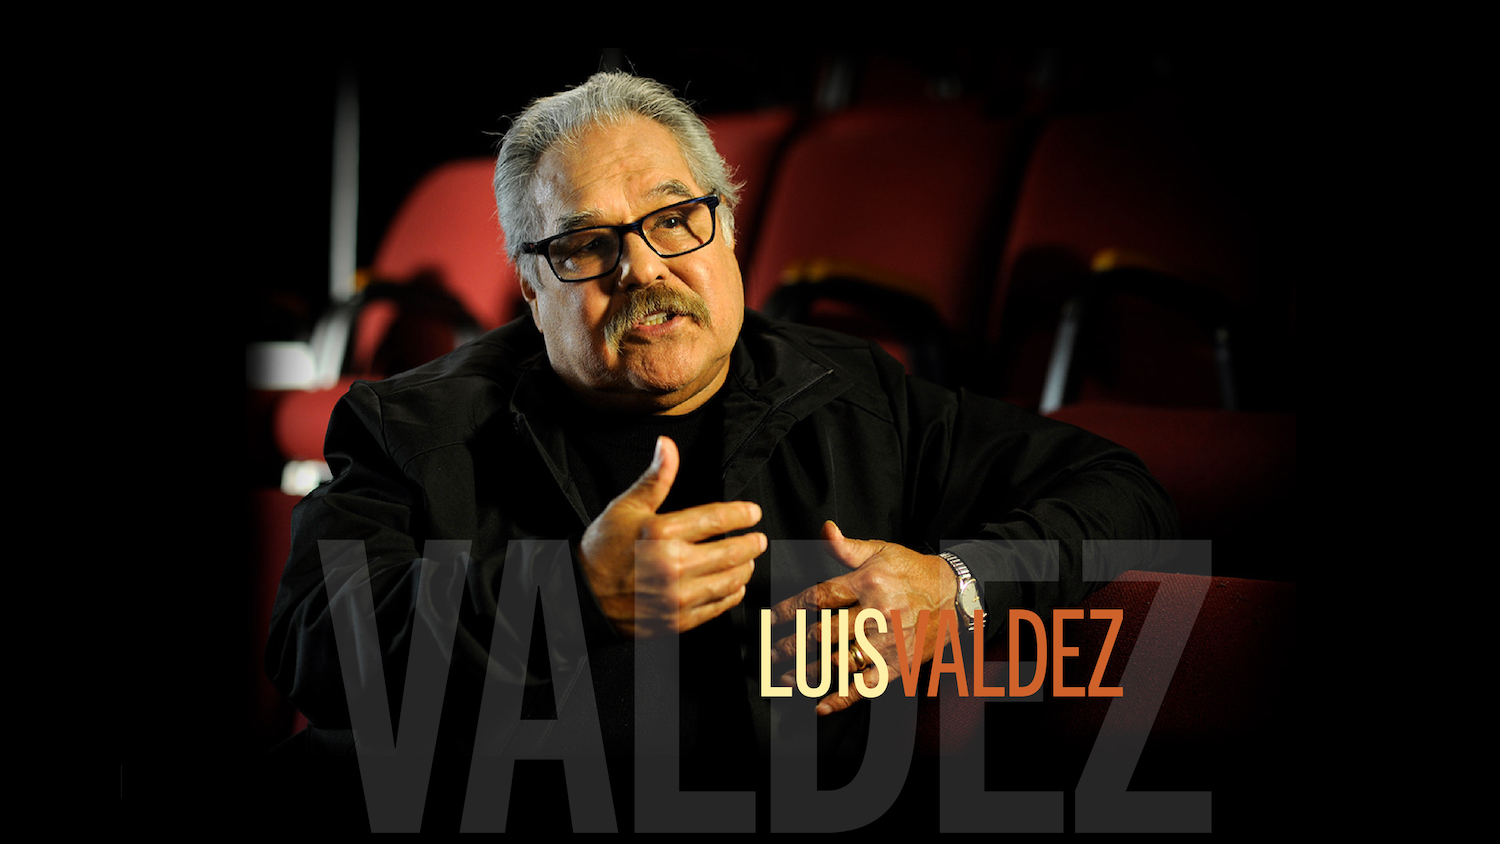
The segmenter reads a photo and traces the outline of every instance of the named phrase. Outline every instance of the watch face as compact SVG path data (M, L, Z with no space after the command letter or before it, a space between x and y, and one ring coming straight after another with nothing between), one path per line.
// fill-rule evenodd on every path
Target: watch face
M972 617L976 610L982 609L978 595L977 584L974 580L970 579L962 585L958 596L960 604L967 613Z

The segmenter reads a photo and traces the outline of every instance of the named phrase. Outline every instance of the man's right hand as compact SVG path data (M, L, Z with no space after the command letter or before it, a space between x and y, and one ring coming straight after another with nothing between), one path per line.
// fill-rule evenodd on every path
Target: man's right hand
M581 566L605 615L623 635L642 637L684 632L702 624L742 601L754 566L753 559L765 551L768 537L759 532L715 539L722 534L751 527L761 520L760 505L745 501L711 503L671 513L658 514L676 478L680 456L673 440L660 436L652 463L632 486L613 500L586 530L577 548Z

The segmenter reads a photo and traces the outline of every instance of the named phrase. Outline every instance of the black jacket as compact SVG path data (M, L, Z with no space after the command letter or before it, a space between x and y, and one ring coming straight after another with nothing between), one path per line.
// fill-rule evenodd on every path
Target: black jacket
M759 502L772 549L758 564L744 603L724 617L707 648L717 666L736 663L762 747L767 729L755 685L759 679L759 609L846 569L816 554L776 553L785 540L817 540L823 521L833 519L848 537L891 540L928 553L954 550L980 578L989 615L1017 605L1039 610L1075 603L1125 569L1148 567L1149 543L1133 544L1140 552L1095 559L1084 538L1165 540L1176 536L1176 516L1170 500L1133 454L1093 435L989 398L950 391L907 377L899 364L869 342L747 315L724 388L723 499ZM525 657L533 625L496 610L503 581L531 597L570 573L579 587L579 607L592 661L596 704L606 718L628 710L630 672L611 669L610 648L629 648L613 636L572 565L565 543L520 547L525 538L577 539L594 516L568 476L564 437L553 419L555 386L538 333L523 317L430 364L383 381L356 384L336 407L324 449L335 478L297 505L292 550L275 607L267 653L268 673L316 726L340 728L350 724L322 561L319 540L361 540L365 555L336 563L345 576L366 561L390 705L399 707L407 649L424 616L413 609L462 592L446 704L476 692L481 677L513 680L534 691L549 684L546 660ZM468 553L421 588L419 557L454 556L434 540L468 541ZM683 719L714 716L717 695ZM519 643L506 657L491 652L490 641Z

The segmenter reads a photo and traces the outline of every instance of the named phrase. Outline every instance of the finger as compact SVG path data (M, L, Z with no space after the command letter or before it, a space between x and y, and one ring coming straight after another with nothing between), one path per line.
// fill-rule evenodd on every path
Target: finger
M847 667L850 694L856 694L855 678L862 675L872 687L878 680L878 674L867 674L875 665L869 651L861 649L861 653L864 657L864 668L855 671L854 659L849 650L851 644L835 641L831 644L827 670L832 672L836 683L842 668ZM821 643L809 641L803 653L807 658L804 667L800 669L809 685L815 687L821 682L825 666L822 656ZM785 686L795 686L799 670L796 666L779 675L778 684ZM773 652L773 664L795 654L795 640L791 640L793 651L784 656ZM784 641L773 646L774 652L785 648ZM777 656L783 656L778 661Z
M806 653L812 654L825 639L831 642L835 651L853 636L852 625L853 614L850 615L850 627L842 637L839 630L838 611L844 607L830 608L827 623L823 622L822 608L809 608L804 622L805 630L802 636L794 634L785 636L772 644L773 658L786 658L795 654L799 639L806 642L803 646Z
M815 610L825 608L834 609L853 605L858 602L858 597L845 577L841 576L817 584L799 593L780 602L771 608L773 624L794 621L799 610Z
M866 655L867 665L862 671L850 670L847 694L842 695L837 692L831 693L818 702L816 711L819 716L825 716L848 708L864 698L856 679L862 676L867 684L873 688L879 681L878 671L872 662L868 662L870 657ZM838 663L847 664L850 659L848 649L842 649L833 657Z
M678 545L688 550L680 567L680 576L684 579L700 578L752 562L766 551L768 540L765 534L756 532L693 545Z
M742 601L754 569L754 560L748 560L739 565L709 576L676 582L659 588L643 588L634 593L628 606L634 622L641 628L655 632L685 632L703 623Z
M708 575L752 561L765 552L769 541L764 533L753 532L700 543L661 539L640 539L635 542L635 577L642 582L667 585ZM643 534L652 534L651 530L643 529Z
M816 711L819 716L825 716L848 708L859 701L865 698L851 678L847 696L840 696L836 694L831 694L823 698L816 707ZM866 681L873 685L877 678L866 674Z
M670 437L658 436L652 462L631 487L626 490L611 503L611 507L622 501L633 501L642 504L651 512L656 512L665 501L675 480L680 462L680 456L675 442Z
M828 542L833 556L847 567L857 569L873 558L879 555L886 546L885 542L852 539L845 537L835 523L830 520L823 524L823 538Z
M690 609L678 615L678 627L675 632L681 633L699 626L720 615L742 601L747 591L746 587L741 585L737 590L707 604Z
M659 515L642 527L642 539L680 540L687 542L698 542L727 533L752 527L762 519L762 509L758 504L748 501L728 502L715 502Z
M747 561L738 566L710 576L680 582L663 591L638 594L632 606L636 622L657 631L684 632L703 623L742 601L747 589L747 584L754 570L754 561Z
M805 631L802 636L794 635L786 636L772 643L771 654L773 664L795 658L800 650L802 654L808 657L810 662L815 663L821 660L821 643L825 637L820 612L808 620ZM827 634L830 641L835 643L830 647L837 648L836 633ZM837 623L830 617L830 625Z
M754 561L748 561L721 572L683 582L678 590L679 612L693 612L705 607L711 607L744 590L754 571Z

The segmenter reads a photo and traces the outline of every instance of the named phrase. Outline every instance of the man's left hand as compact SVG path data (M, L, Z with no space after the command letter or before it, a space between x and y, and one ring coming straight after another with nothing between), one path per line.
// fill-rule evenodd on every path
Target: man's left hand
M935 611L954 608L958 581L951 567L941 557L923 554L895 543L846 538L831 520L823 525L823 535L834 557L853 571L809 588L772 608L772 621L777 624L795 620L797 611L805 609L815 614L822 609L851 608L851 618L861 609L875 608L887 617L886 634L869 627L867 637L893 673L899 671L896 636L903 636L906 656L920 652L921 665L927 663L946 642ZM809 683L816 685L824 667L819 663L823 638L832 638L832 660L847 659L849 645L856 643L851 624L847 641L840 641L836 621L825 630L821 624L809 624L804 653L810 657L806 670ZM857 685L851 682L847 698L832 693L818 702L817 713L822 716L847 708L862 698ZM795 660L798 653L795 635L773 643L773 661ZM931 611L922 642L917 641L918 615L923 610ZM890 611L899 609L903 630L893 630ZM867 684L874 686L878 674L874 665L865 668ZM796 669L781 676L782 682L791 685ZM838 670L836 662L825 669Z

